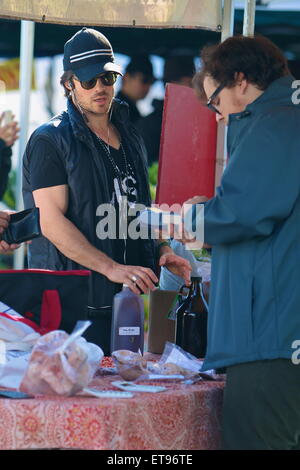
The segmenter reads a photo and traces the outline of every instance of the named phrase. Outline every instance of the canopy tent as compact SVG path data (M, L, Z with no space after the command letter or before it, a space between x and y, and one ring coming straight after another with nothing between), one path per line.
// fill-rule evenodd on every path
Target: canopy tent
M5 18L18 18L35 21L68 24L81 24L109 26L160 27L170 27L174 28L181 27L199 27L211 29L217 29L221 27L222 7L220 0L165 0L109 0L84 0L71 0L67 1L57 0L42 0L26 2L19 0L1 0L1 16Z
M117 27L101 26L101 31L110 38L116 52L132 55L137 52L166 56L169 50L175 47L187 48L197 55L204 44L220 42L221 31L195 28L162 28ZM300 59L300 11L276 11L266 7L262 9L256 8L255 31L268 37L284 51L294 55ZM35 27L34 57L60 55L64 44L79 28L78 26L36 22ZM8 20L0 18L0 57L19 57L20 45L20 20ZM234 33L242 33L244 12L240 7L234 10ZM82 21L81 25L86 25Z
M32 64L34 45L34 21L70 24L98 26L118 26L156 28L179 28L198 29L203 28L215 31L222 31L221 41L233 33L233 16L234 8L232 0L177 0L108 0L60 0L33 0L26 2L19 0L2 0L0 4L0 18L22 19L21 38L21 76L20 80L21 96L21 128L19 158L19 165L17 175L17 211L22 208L21 189L22 157L27 138L28 116ZM255 0L245 0L245 21L244 34L252 34L254 27ZM224 144L225 134L223 128L218 138L219 158L217 155L217 164L220 169L215 174L219 174L224 162ZM15 255L14 268L23 268L24 257L22 251L18 250Z
M153 54L165 57L171 49L179 47L190 50L193 54L198 55L200 49L204 44L220 42L221 32L203 29L171 28L156 28L116 27L99 26L94 28L101 30L110 40L114 47L114 51L131 56L137 53L146 54ZM34 53L34 57L51 56L62 54L64 43L83 26L87 26L84 23L79 26L65 25L46 23L35 23L35 30ZM20 46L20 20L0 20L0 57L15 57L19 56Z

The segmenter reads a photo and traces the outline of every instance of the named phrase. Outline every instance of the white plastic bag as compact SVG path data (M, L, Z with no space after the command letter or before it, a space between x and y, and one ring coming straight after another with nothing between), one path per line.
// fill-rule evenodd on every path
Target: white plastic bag
M5 304L0 301L0 341L4 342L6 351L12 350L25 351L30 351L35 343L40 338L40 334L34 329L35 324L18 313Z
M28 364L28 362L33 345L39 340L40 334L34 328L35 324L18 313L5 304L0 301L0 387L7 388L18 388Z

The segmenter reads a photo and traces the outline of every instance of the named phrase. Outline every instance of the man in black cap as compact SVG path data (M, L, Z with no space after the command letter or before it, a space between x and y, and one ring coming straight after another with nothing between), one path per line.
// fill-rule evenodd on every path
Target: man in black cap
M70 270L86 268L92 270L89 298L88 318L94 323L87 331L86 338L102 347L106 355L110 353L111 308L114 295L126 284L137 294L154 288L157 278L154 273L155 267L156 247L153 240L134 239L119 236L118 217L106 217L107 224L103 224L107 211L113 208L117 214L121 213L121 205L125 197L131 209L134 204L139 203L149 206L151 202L149 192L143 142L128 119L128 107L114 99L114 84L121 71L115 62L111 44L104 35L94 29L82 28L64 46L64 72L61 81L68 99L66 112L54 117L50 122L41 126L32 134L25 151L23 167L23 195L26 208L36 206L40 207L41 226L44 237L33 240L29 250L29 267L57 270ZM160 249L160 264L168 265L171 269L185 271L187 280L189 276L189 265L172 253L169 247L163 245Z
M154 83L155 79L153 75L153 70L151 60L146 56L134 56L130 61L126 67L124 76L122 78L122 86L116 97L122 101L128 102L129 108L129 113L131 121L134 123L142 117L137 107L137 102L145 98L149 91L152 84Z

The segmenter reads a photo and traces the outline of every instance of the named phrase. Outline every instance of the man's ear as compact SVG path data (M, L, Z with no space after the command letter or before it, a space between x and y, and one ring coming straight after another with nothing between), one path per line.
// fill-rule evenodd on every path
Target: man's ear
M236 86L237 84L240 88L240 92L241 91L243 95L247 89L248 85L248 82L243 72L236 72L235 74Z
M70 91L72 91L74 88L74 84L71 78L69 81L68 79L65 83L66 88Z

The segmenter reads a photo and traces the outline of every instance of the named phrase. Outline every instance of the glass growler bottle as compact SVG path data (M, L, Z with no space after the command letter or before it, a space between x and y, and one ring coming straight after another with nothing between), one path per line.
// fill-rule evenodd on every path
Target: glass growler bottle
M208 306L203 291L202 277L192 277L190 289L184 308L181 312L182 320L182 327L181 342L180 346L186 351L198 358L204 358L206 353L207 339Z

